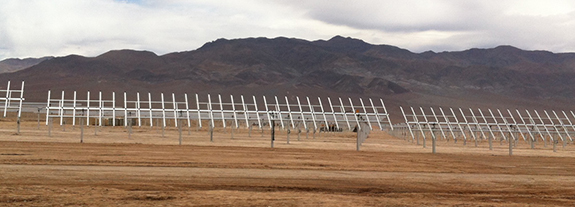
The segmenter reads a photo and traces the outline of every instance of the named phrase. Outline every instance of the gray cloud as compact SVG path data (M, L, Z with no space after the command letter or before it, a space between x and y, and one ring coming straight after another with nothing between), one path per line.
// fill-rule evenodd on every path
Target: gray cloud
M372 29L390 32L405 32L435 30L455 31L481 28L485 28L485 23L491 22L502 12L498 6L491 6L483 1L436 0L408 0L400 1L378 0L333 1L324 0L314 1L296 1L278 0L279 3L307 11L307 16L330 24L343 25L359 29Z
M415 51L448 49L453 50L461 50L469 47L496 46L500 44L510 44L527 49L543 49L557 51L574 51L575 47L568 33L575 32L574 17L575 2L569 1L521 1L513 0L509 1L449 0L409 0L399 1L377 0L333 1L324 0L318 1L297 1L277 0L285 5L305 10L308 17L330 24L346 26L360 30L372 30L391 37L387 43L407 47ZM409 42L396 36L405 35Z
M417 52L427 51L461 50L473 47L491 47L506 44L526 49L552 50L556 52L575 51L575 41L570 37L575 30L575 3L567 0L546 1L528 0L489 1L473 0L409 0L401 1L379 0L317 0L313 1L299 0L245 0L241 1L179 0L55 0L51 1L37 0L22 1L18 0L5 0L0 8L0 58L76 54L94 56L112 49L130 49L149 50L161 54L174 51L193 50L205 43L220 38L270 37L285 36L311 40L326 39L336 35L351 36L375 44L391 44Z

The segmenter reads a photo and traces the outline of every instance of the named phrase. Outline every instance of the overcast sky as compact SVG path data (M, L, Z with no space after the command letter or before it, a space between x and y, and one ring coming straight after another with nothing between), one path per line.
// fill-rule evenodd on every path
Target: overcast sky
M95 56L113 49L131 49L152 51L160 55L171 52L194 50L206 43L220 38L275 37L280 36L310 40L328 39L336 35L361 39L369 43L394 45L414 52L435 51L458 51L473 48L490 48L500 45L510 45L529 50L549 50L555 52L575 52L575 1L571 0L337 0L138 0L2 0L0 7L0 60L11 57L22 58L27 57L62 56L73 54Z

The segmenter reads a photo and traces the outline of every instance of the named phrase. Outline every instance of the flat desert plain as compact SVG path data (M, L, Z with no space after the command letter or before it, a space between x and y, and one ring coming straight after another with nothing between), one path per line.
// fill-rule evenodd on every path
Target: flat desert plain
M274 148L270 147L270 130L234 130L217 128L211 142L208 131L184 128L180 145L179 130L172 128L133 127L131 135L128 128L120 127L90 127L54 126L49 135L47 126L30 121L22 124L21 133L16 135L16 125L12 122L0 122L0 206L575 206L575 151L573 145L559 146L557 152L540 142L532 150L529 145L521 140L509 157L507 143L494 142L494 149L490 152L486 141L479 142L477 147L471 142L466 143L440 140L437 145L437 154L432 154L429 141L426 148L411 141L391 136L387 132L373 131L360 150L356 151L355 134L350 132L307 134L290 133L289 140L285 130L278 130Z

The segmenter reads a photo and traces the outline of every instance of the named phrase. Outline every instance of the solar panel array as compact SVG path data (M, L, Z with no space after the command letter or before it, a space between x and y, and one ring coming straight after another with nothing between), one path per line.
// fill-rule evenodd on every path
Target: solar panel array
M385 130L389 128L391 133L416 140L430 138L434 141L434 153L436 139L474 141L489 140L491 149L491 140L506 141L510 143L510 154L513 141L523 140L532 143L539 142L556 144L561 141L565 145L572 142L575 135L575 111L538 110L507 110L449 108L445 110L441 107L419 108L410 107L406 109L400 107L405 123L395 125L396 130L391 123L387 109L382 99L359 99L354 101L350 98L317 98L290 96L268 98L268 97L221 95L213 96L209 94L202 96L195 94L191 98L186 94L177 96L173 93L167 96L162 93L153 97L151 93L141 95L139 92L131 94L125 92L117 100L117 94L113 92L107 96L100 91L95 95L87 91L85 96L78 98L78 93L74 90L71 97L66 97L65 91L61 91L60 96L55 98L49 89L46 107L46 126L54 119L59 119L60 125L64 125L67 120L71 120L73 125L78 125L77 120L81 125L112 126L120 125L155 126L168 127L172 122L175 127L182 125L202 127L206 125L212 128L217 126L235 128L244 126L248 128L257 127L261 129L276 126L286 129L333 131L351 130L365 133L374 129ZM0 104L5 118L8 112L17 112L20 119L24 97L24 80L19 89L14 89L9 80L6 89L0 89ZM364 136L358 137L358 143L364 140Z
M575 125L572 124L575 119L575 113L572 111L552 111L543 110L542 112L535 110L503 110L498 109L494 110L469 109L465 110L461 108L444 110L440 107L435 109L433 107L427 108L422 107L405 109L401 106L400 108L406 123L401 127L407 131L403 135L409 137L414 141L417 137L437 139L450 139L467 141L468 140L492 140L496 139L510 141L524 140L530 142L544 141L555 142L561 141L565 144L572 141L575 134Z
M24 81L22 81L20 89L15 89L11 87L11 83L9 80L6 89L0 89L0 106L2 106L3 112L3 117L7 117L7 112L11 111L12 112L17 112L17 117L20 118L21 114L22 104L24 100Z
M329 97L323 100L319 97L315 99L306 98L301 100L298 96L279 98L275 95L272 100L263 95L259 100L256 96L246 97L240 94L239 98L232 95L225 97L218 94L217 99L209 94L203 98L196 94L191 98L186 94L177 97L174 93L166 98L162 92L159 97L148 93L141 96L139 92L134 94L123 93L123 99L118 100L114 91L108 97L99 92L96 99L88 90L85 97L79 99L75 90L73 96L66 98L66 94L62 90L60 97L54 97L49 90L46 108L46 125L49 119L58 118L61 126L65 119L72 119L72 125L76 125L76 119L86 119L85 125L95 124L102 127L105 120L112 120L112 126L116 125L116 119L133 120L139 126L147 125L154 126L154 120L162 120L156 124L165 127L171 122L177 127L179 120L187 120L187 126L191 127L192 122L196 122L198 127L203 127L205 122L211 126L219 124L223 127L233 127L237 128L241 125L248 127L253 124L259 128L272 127L272 120L282 128L328 131L345 129L352 130L357 127L361 127L360 122L366 122L370 130L378 129L383 130L387 127L392 127L387 110L382 99L377 100L367 99L367 104L362 98L354 102L351 98L345 99L339 98L333 101ZM90 123L90 119L95 119L98 123ZM129 121L124 121L122 125L127 126ZM120 106L116 104L124 102Z

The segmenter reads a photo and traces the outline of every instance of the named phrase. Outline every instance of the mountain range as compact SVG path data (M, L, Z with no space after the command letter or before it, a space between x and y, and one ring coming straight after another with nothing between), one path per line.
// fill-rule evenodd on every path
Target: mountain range
M38 64L43 61L46 60L54 58L55 57L43 57L41 58L27 58L23 59L15 58L11 58L0 61L0 73L9 73L18 71L35 65Z
M95 57L72 55L61 57L49 57L29 62L18 67L6 67L6 61L0 62L0 72L4 68L12 68L0 75L0 83L9 80L26 80L26 99L32 101L45 101L48 91L75 90L82 94L86 91L120 92L125 91L131 94L136 92L169 93L229 94L328 97L371 97L382 98L394 110L399 105L410 106L533 108L538 109L549 108L570 109L575 98L575 53L554 53L546 51L528 51L509 46L502 46L486 49L472 49L454 52L431 52L415 53L395 46L370 44L358 39L336 36L328 40L310 41L283 37L273 38L220 39L207 43L195 50L165 54L160 56L148 51L122 50L110 51Z

